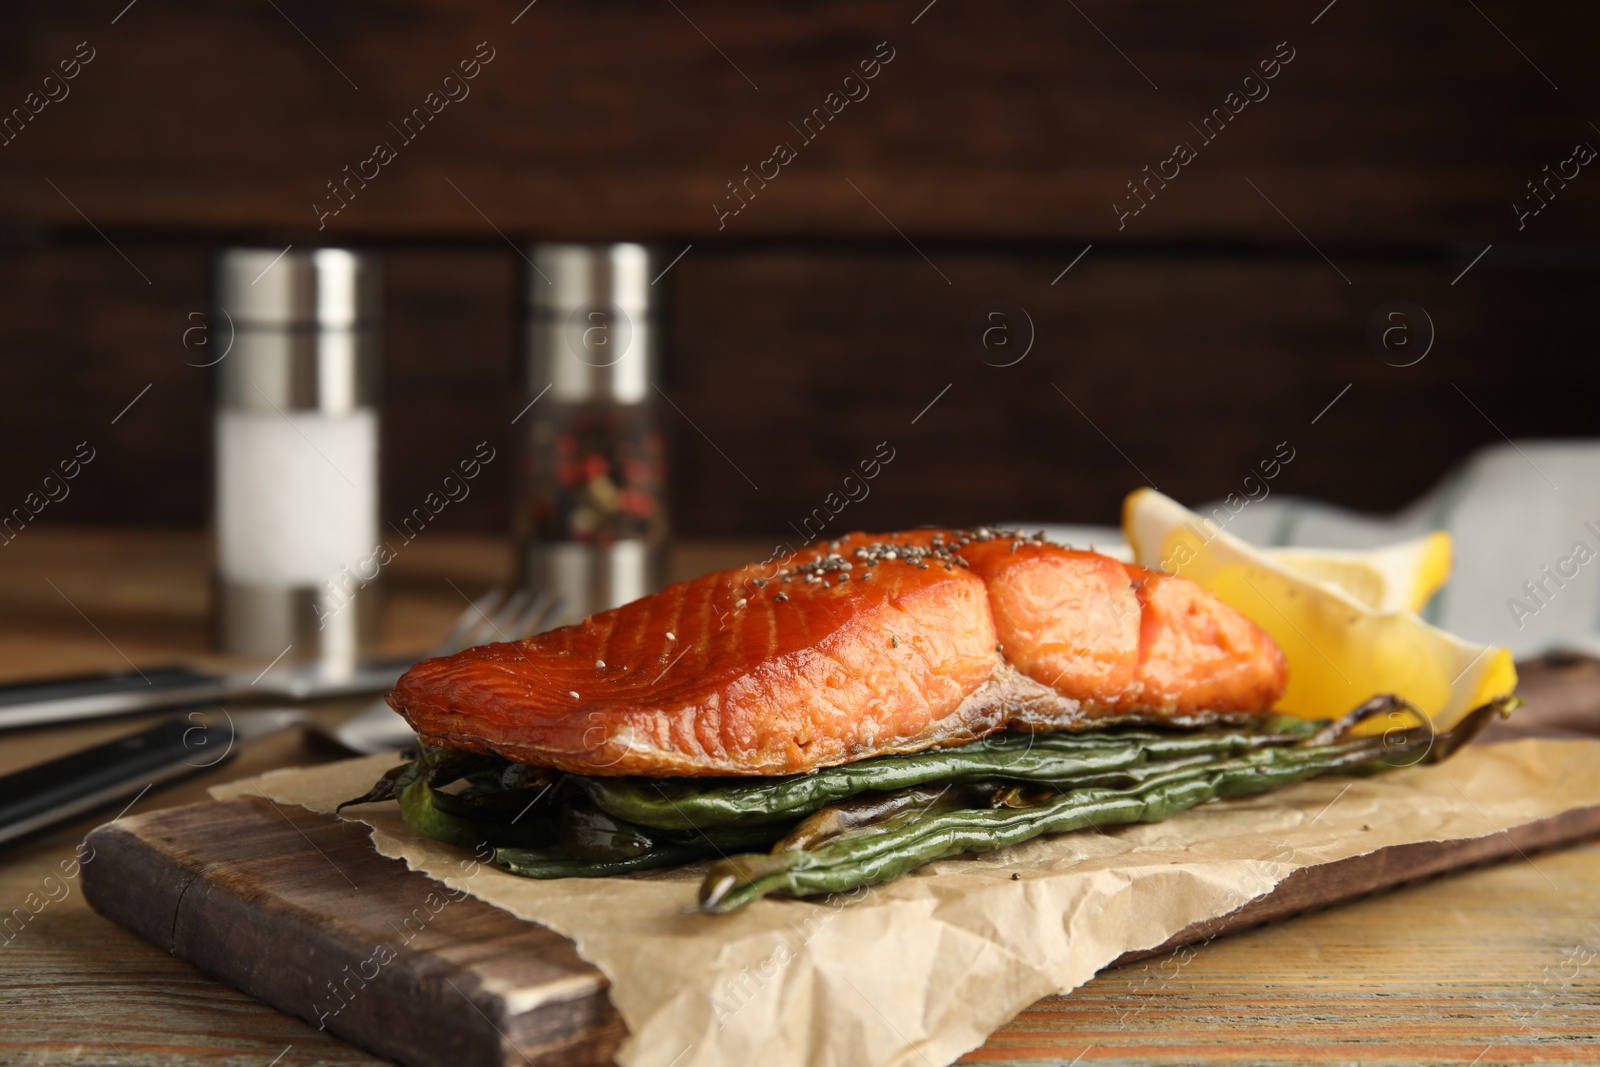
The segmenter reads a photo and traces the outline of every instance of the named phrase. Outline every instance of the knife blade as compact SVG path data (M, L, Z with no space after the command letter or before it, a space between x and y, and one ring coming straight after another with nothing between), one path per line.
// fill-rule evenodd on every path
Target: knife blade
M233 757L239 745L307 720L304 714L287 708L238 713L195 711L173 716L147 729L0 777L0 845L130 796L138 797L155 785L212 768Z

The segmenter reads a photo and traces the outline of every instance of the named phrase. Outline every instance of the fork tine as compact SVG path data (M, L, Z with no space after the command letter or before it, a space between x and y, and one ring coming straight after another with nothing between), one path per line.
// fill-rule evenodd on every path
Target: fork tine
M493 622L498 636L509 633L515 619L519 617L528 602L534 595L532 589L520 588L506 601L495 615Z
M547 625L562 609L563 597L546 589L535 595L527 589L505 597L502 589L495 587L483 594L461 614L447 638L430 654L436 657L450 654L476 643L486 629L494 632L494 638L512 641L543 631ZM359 754L372 754L393 749L407 743L411 736L408 730L395 728L397 720L381 696L360 713L333 731L314 723L312 728Z
M490 589L470 604L460 615L449 633L430 654L435 657L448 655L469 646L469 637L480 626L482 621L501 604L505 597L505 591L499 586Z
M510 640L516 640L541 631L543 622L549 615L552 601L557 598L549 590L540 592L528 602L527 606L508 627L507 632Z
M542 611L538 614L537 618L531 621L529 632L534 633L542 632L549 627L553 619L557 618L565 609L563 596L559 592L549 596Z
M530 594L525 590L516 590L501 602L492 615L481 616L467 638L465 647L471 647L496 641L507 641L505 627L520 610Z

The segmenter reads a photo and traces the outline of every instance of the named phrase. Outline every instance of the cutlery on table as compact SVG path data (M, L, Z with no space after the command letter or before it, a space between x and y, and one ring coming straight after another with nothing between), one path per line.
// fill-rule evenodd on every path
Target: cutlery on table
M359 755L371 755L404 747L415 738L408 724L379 698L343 724L328 726L293 708L197 711L176 715L143 730L0 777L0 844L121 800L140 796L152 786L220 765L243 745L297 724ZM483 643L514 640L542 631L555 613L559 599L548 593L514 592L508 595L496 588L472 604L430 656L441 656Z
M320 661L220 673L180 665L109 672L0 685L0 729L34 726L243 699L278 699L295 701L382 692L392 687L399 676L422 656L409 656L361 661L352 668L335 668ZM506 595L496 587L464 610L444 645L430 655L447 654L494 637L469 640L467 630L483 626L491 611L507 633L506 609L512 605L531 606L530 594L522 592Z
M546 591L531 596L526 590L504 597L495 589L464 612L449 635L429 654L430 658L448 655L466 648L495 641L512 641L543 631L557 612L560 598ZM403 747L413 740L414 734L408 724L380 697L369 704L358 714L333 728L314 723L307 724L313 731L360 755L370 755Z

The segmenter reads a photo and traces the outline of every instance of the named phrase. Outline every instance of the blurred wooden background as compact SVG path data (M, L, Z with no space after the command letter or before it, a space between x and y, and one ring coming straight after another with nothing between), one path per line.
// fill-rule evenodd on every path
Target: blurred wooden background
M896 456L840 526L1024 519L1113 523L1122 493L1147 480L1189 503L1225 495L1284 440L1296 454L1272 488L1376 510L1404 504L1476 445L1511 437L1594 435L1600 325L1589 311L1600 268L1600 172L1542 186L1548 206L1520 223L1512 204L1600 131L1592 124L1600 9L1575 2L1241 3L1222 10L1163 3L816 2L758 8L719 0L626 2L413 0L370 9L285 0L38 5L9 14L0 43L0 115L19 107L0 155L0 510L9 510L84 439L98 458L38 520L199 526L209 512L211 385L185 315L204 306L210 253L226 243L372 245L386 253L385 511L405 513L480 439L503 452L440 527L493 531L507 526L515 415L519 242L541 238L648 239L679 261L661 281L670 306L664 426L672 436L674 525L690 536L784 535L885 440ZM1405 368L1377 358L1366 337L1373 310L1401 298L1425 307L1438 336L1426 360ZM987 365L969 339L972 319L997 300L1027 312L1036 341L1016 366ZM1192 130L1283 43L1295 56L1210 144ZM894 56L809 144L793 129L883 43ZM399 151L319 233L314 203L381 140ZM1122 230L1112 205L1182 140L1199 152ZM464 60L494 54L410 144L393 129ZM798 155L720 229L714 205L782 141ZM85 42L94 52L59 98L31 114L28 93L62 92L44 81Z

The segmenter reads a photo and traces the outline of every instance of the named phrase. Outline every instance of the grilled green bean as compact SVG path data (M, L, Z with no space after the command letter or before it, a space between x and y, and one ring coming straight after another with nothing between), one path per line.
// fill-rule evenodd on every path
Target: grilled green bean
M475 849L480 845L542 847L554 843L558 834L547 814L541 812L528 819L514 817L508 822L483 817L483 812L467 801L432 788L425 777L418 775L400 789L398 798L403 819L409 826L433 838L458 846Z
M401 791L419 775L426 772L429 784L436 787L449 784L463 777L470 777L506 767L508 763L501 758L454 750L425 746L418 743L419 754L416 759L393 768L384 774L366 794L341 803L335 811L342 811L344 807L398 799Z
M948 807L995 793L1000 786L996 783L971 782L967 783L946 783L941 789L933 786L909 787L886 793L869 792L825 807L808 816L774 846L772 851L810 850L833 838L857 828L881 823L911 808L926 810L942 802Z
M1471 712L1453 731L1436 736L1426 726L1388 735L1322 745L1266 749L1201 765L1154 773L1130 790L1095 787L1075 789L1026 808L939 807L899 811L880 822L842 831L809 850L784 850L732 858L713 864L701 886L701 910L721 915L769 894L800 896L842 891L889 880L942 857L999 849L1047 833L1123 823L1158 821L1205 801L1262 792L1332 771L1361 767L1419 751L1428 763L1444 759L1482 729L1493 713L1503 713L1506 702L1500 700Z
M614 822L615 832L589 825L581 842L574 840L565 826L558 847L536 849L509 847L496 849L496 865L518 875L537 878L603 877L627 872L688 864L711 858L722 858L745 849L770 847L783 832L786 826L732 827L717 828L704 832L653 831ZM601 813L591 813L602 821L608 818Z
M509 869L535 877L590 877L688 862L747 849L768 847L787 830L789 823L711 828L707 830L664 831L641 827L612 817L573 797L558 807L541 801L551 794L546 790L519 789L503 794L455 795L434 789L418 770L399 788L401 815L412 828L445 843L475 849L483 843L507 852Z
M651 849L629 858L606 862L596 862L574 859L557 849L497 848L494 863L508 872L521 876L542 879L605 877L637 871L684 865L700 861L716 853L705 848L669 845Z
M495 846L497 864L515 874L540 878L599 877L715 859L700 890L703 911L725 913L768 894L799 896L845 890L888 880L941 857L1001 848L1048 832L1161 819L1208 800L1259 792L1330 771L1363 773L1396 765L1393 757L1416 754L1399 765L1445 758L1515 700L1502 699L1470 713L1454 731L1434 737L1427 726L1345 741L1347 730L1363 718L1411 706L1395 698L1376 698L1337 721L1321 723L1280 718L1210 730L1114 729L1081 733L1001 734L971 744L901 756L887 756L785 778L697 780L598 779L528 768L501 759L423 747L417 760L392 770L355 804L397 798L406 823L434 838L463 847ZM437 788L464 778L468 787L459 794Z
M876 757L803 775L754 779L675 780L575 777L570 779L598 808L618 818L660 829L691 829L732 824L791 821L833 803L867 791L886 791L929 783L997 778L1062 783L1183 756L1229 754L1300 742L1320 724L1276 718L1259 727L1179 733L1148 730L1097 731L1082 733L1011 733L960 746L905 755Z

